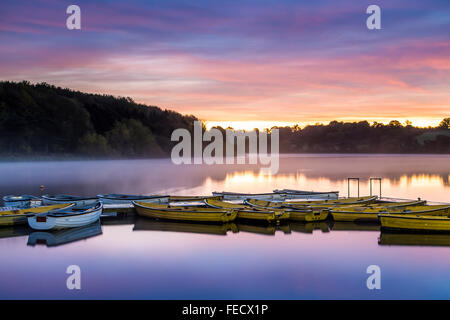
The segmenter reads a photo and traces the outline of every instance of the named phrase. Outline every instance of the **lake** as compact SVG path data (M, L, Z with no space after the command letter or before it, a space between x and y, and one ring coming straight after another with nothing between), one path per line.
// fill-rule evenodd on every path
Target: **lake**
M92 225L80 235L64 231L42 235L48 238L47 245L41 244L27 228L0 228L0 299L268 299L450 299L450 234L382 234L377 225L326 222L310 224L292 223L272 226L237 222L224 225L207 225L160 221L129 216L103 219L101 225ZM196 165L175 166L167 159L136 160L35 162L0 163L0 195L58 193L85 195L104 193L195 195L209 195L212 191L263 192L285 188L321 191L339 190L341 196L348 196L347 177L361 178L360 195L369 194L369 177L382 178L382 196L413 199L420 198L431 201L450 202L450 155L299 155L283 155L280 160L280 171L275 175L264 175L257 166L243 165L220 166ZM66 268L70 265L78 265L81 270L81 290L68 290ZM370 275L366 271L369 265L378 265L381 271L381 290L369 290L365 282ZM350 196L357 194L356 182L350 182ZM77 236L85 239L66 243ZM379 186L374 182L374 192L378 194Z

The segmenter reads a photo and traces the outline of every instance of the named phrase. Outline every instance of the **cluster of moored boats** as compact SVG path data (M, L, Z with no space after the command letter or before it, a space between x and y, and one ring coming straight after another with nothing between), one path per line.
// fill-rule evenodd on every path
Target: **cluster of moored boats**
M96 223L104 212L128 210L134 211L140 216L154 219L214 223L229 223L235 220L249 220L272 224L285 221L312 222L324 221L330 219L340 222L379 222L382 228L400 230L404 229L422 231L450 231L450 204L428 205L425 200L399 201L384 200L374 196L340 198L337 191L317 192L284 189L274 191L270 193L250 194L227 192L213 192L212 196L187 196L104 194L91 197L85 197L65 195L47 195L36 197L27 195L3 197L5 207L0 210L0 226L27 224L35 230L48 230L80 227Z

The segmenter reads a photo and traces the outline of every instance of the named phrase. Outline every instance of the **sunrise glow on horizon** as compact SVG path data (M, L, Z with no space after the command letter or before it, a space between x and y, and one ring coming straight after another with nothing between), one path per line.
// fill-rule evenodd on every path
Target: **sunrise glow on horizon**
M208 130L214 127L221 127L225 129L230 127L236 130L250 131L256 128L260 130L269 129L273 127L292 127L296 125L301 128L303 128L309 125L314 125L319 124L326 125L335 120L330 120L326 121L297 122L267 121L203 121ZM392 119L336 119L339 121L348 122L368 121L371 125L375 122L384 124L388 124L390 121L395 120L399 121L402 125L406 125L406 121L410 121L412 126L424 128L429 127L437 127L443 119L440 119Z
M137 102L193 115L206 122L207 127L218 126L249 130L297 124L301 127L317 123L363 121L387 123L395 119L404 124L408 120L418 127L435 126L450 113L450 3L438 0L424 1L381 0L377 4L382 8L382 30L368 30L365 23L367 3L344 0L337 3L331 0L307 1L276 0L263 2L252 0L217 2L202 0L192 4L181 1L145 1L134 0L124 3L100 1L95 3L85 0L78 1L82 16L82 30L66 30L66 4L47 0L40 0L30 3L20 0L2 4L0 66L0 80L42 82L85 92L131 97Z

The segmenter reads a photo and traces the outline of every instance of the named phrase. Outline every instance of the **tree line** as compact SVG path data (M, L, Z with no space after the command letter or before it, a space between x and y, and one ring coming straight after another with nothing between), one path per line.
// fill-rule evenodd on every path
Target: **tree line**
M55 86L46 83L32 84L28 82L14 82L2 81L0 85L0 157L72 156L117 158L126 157L162 157L169 156L172 148L177 142L171 141L171 134L175 129L184 128L192 133L194 121L199 120L193 115L182 115L176 112L134 102L131 98L85 93ZM404 125L394 120L387 124L362 122L343 122L333 121L326 125L319 124L300 127L276 127L280 133L280 152L287 153L450 153L450 118L445 118L438 127L418 128L408 123ZM226 129L218 127L223 133Z
M46 83L32 84L28 82L6 82L0 82L0 156L26 156L71 155L110 157L136 157L167 156L175 143L170 141L172 131L178 128L184 128L192 131L195 117L182 115L176 112L136 103L130 98L116 97L109 95L89 94L53 86Z

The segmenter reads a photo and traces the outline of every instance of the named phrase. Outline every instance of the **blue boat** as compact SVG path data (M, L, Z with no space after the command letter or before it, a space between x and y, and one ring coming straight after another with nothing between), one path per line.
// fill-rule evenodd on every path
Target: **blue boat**
M14 195L7 195L3 197L4 206L6 207L21 208L27 208L31 207L34 203L35 202L40 202L40 198L30 195L18 195L20 196Z

